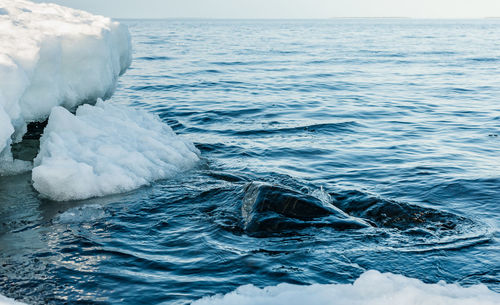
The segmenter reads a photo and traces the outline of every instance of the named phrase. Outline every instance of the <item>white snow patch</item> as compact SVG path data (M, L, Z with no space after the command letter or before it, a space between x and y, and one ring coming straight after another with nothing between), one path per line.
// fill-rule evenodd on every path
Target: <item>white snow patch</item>
M0 0L0 152L10 149L11 142L20 141L26 130L26 124L30 122L44 120L49 114L54 106L62 106L71 110L82 103L110 97L114 91L117 79L128 67L131 61L131 44L128 29L124 26L105 17L97 16L81 11L52 4L38 3L22 0Z
M493 292L483 285L478 285L466 288L457 285L440 282L436 284L426 284L419 280L389 273L382 273L372 270L364 273L352 284L339 284L302 286L286 284L260 289L252 285L242 286L233 292L227 294L204 298L193 303L193 305L266 305L270 304L277 305L301 305L305 304L312 305L386 305L390 304L407 305L437 304L442 305L493 305L500 304L500 294Z
M170 177L192 168L199 160L199 152L192 143L177 136L168 125L164 123L155 115L128 107L98 101L95 106L85 105L79 107L75 116L62 107L55 107L50 115L48 124L41 139L40 151L34 162L35 167L32 172L33 186L44 196L58 201L82 199L124 192L146 185L155 180Z
M4 296L0 295L0 305L25 305L27 304L23 303L13 300L15 299L8 298Z

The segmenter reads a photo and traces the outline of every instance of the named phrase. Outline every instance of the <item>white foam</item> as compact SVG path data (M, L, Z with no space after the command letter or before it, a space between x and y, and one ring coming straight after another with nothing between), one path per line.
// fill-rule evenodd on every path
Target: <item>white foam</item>
M48 124L41 139L40 151L34 162L35 167L32 172L33 186L44 196L59 201L81 199L124 192L140 187L158 179L168 178L191 168L199 161L199 152L192 143L177 136L168 125L164 123L155 115L124 106L99 101L95 106L87 105L79 106L75 116L62 107L55 107L50 115Z
M0 295L0 305L25 305L27 304L23 303L13 300L15 299L8 298L4 296ZM1 10L0 13L1 15Z
M126 70L131 61L131 42L127 28L107 18L52 4L39 4L21 0L0 0L0 151L9 150L12 141L19 141L26 130L26 124L30 122L44 120L49 114L54 106L62 106L69 109L88 101L94 101L98 98L109 98L114 90L118 76Z
M466 288L457 285L440 282L436 284L426 284L419 280L389 273L382 273L372 270L364 273L352 284L339 284L302 286L286 284L260 289L252 285L242 286L233 292L227 294L204 298L193 303L193 305L266 305L270 304L277 305L301 305L305 304L312 305L385 305L389 304L408 305L436 304L443 305L493 305L500 304L500 294L493 292L483 285L478 285Z

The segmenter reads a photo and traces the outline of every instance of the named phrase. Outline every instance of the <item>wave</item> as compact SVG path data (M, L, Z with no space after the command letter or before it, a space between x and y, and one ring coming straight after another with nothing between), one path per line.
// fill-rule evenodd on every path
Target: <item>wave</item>
M315 133L327 134L341 132L348 132L353 131L354 127L360 126L358 122L352 121L346 121L347 122L313 124L301 126L280 128L272 129L261 129L251 130L235 131L231 133L239 136L245 135L254 136L277 134L291 134L308 132Z
M476 62L488 62L486 63L496 62L500 61L500 57L472 57L474 58L470 58L466 59L469 61Z
M146 56L137 58L135 59L139 60L154 61L164 61L173 59L171 57L163 56Z

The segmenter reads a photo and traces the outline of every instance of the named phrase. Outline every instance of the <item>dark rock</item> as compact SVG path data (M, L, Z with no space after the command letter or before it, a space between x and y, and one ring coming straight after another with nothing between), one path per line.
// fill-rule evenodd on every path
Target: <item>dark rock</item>
M23 139L21 142L12 144L11 149L14 158L17 159L27 161L31 161L35 158L38 153L40 144L40 141L35 139Z
M27 125L27 132L24 134L23 139L24 140L28 139L33 140L39 140L44 130L48 123L48 119L42 122L32 122Z
M48 120L41 122L32 122L27 125L27 131L24 135L21 142L12 144L11 150L14 158L17 159L27 161L31 161L35 158L38 153L40 144L40 138L43 133L45 127L47 126Z
M328 226L340 229L359 228L370 226L362 220L354 218L348 215L341 210L333 206L325 204L320 200L315 197L298 192L284 187L272 185L261 182L253 182L246 185L242 208L243 226L247 232L255 232L259 231L276 232L283 230L298 229L315 226Z
M367 220L379 227L392 228L403 230L419 228L425 228L432 231L443 230L454 230L458 223L466 223L471 221L463 217L450 213L433 209L396 201L378 198L358 191L347 191L339 194L331 193L333 200L332 204L350 215L362 218Z

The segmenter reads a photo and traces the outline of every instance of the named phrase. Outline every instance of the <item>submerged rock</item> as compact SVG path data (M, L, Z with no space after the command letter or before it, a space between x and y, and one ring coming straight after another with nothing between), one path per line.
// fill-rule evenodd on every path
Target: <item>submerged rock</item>
M409 235L422 235L449 236L477 225L473 220L448 212L397 201L380 198L358 191L346 191L339 193L330 193L331 202L325 202L313 196L296 191L282 186L259 182L251 182L245 186L243 202L241 209L243 221L243 229L248 233L254 234L265 233L281 233L288 230L297 230L310 227L331 227L337 229L357 229L371 226L382 228L396 229Z
M270 232L278 232L282 230L295 229L314 226L331 226L339 229L364 228L370 225L362 220L350 216L341 210L333 206L325 204L318 198L308 195L280 186L272 185L261 182L250 182L244 189L245 194L243 200L242 208L243 226L247 232L257 232L261 231Z
M456 228L458 224L473 223L470 219L465 218L458 215L430 208L375 197L359 191L348 191L341 193L330 193L333 200L332 204L347 213L351 215L365 219L373 223L378 227L393 228L401 230L414 230L418 228L423 228L433 231L443 231L452 230Z

